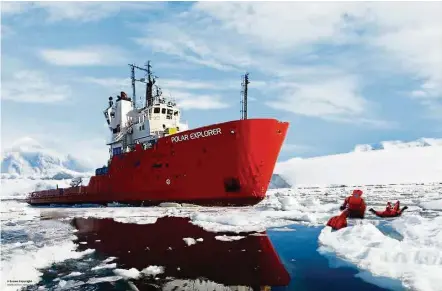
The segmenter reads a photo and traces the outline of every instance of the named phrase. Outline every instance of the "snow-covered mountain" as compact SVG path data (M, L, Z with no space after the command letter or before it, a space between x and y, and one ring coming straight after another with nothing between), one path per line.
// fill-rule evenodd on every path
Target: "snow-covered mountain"
M422 183L442 182L442 139L422 139L412 142L389 141L381 142L379 146L367 145L357 145L354 151L349 153L303 159L304 158L294 158L276 165L275 172L293 186L308 185L356 185L389 184Z
M79 176L88 176L92 173L92 169L83 162L71 155L64 155L52 150L45 148L36 141L28 137L17 142L10 148L3 150L1 158L1 169L2 179L21 178L44 179L52 179L57 180L64 179L68 179Z

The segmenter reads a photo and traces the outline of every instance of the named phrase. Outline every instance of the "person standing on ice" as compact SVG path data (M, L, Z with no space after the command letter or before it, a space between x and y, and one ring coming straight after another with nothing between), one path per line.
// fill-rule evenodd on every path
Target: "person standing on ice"
M364 217L366 206L364 199L361 197L363 193L362 190L356 189L355 189L352 194L352 195L347 197L344 202L340 209L341 210L347 209L349 218L364 218Z

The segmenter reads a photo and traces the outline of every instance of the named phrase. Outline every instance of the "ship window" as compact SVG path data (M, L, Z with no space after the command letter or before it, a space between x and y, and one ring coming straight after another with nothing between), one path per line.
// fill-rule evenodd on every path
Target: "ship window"
M175 111L174 114L174 116L177 116L178 115L178 111Z
M160 113L160 108L159 107L155 107L154 109L154 113Z
M166 113L171 115L173 111L174 110L169 109L166 111L168 112Z
M149 109L149 114L152 114L152 109Z
M154 163L152 167L155 168L161 168L162 166L162 164L160 163Z
M162 114L166 114L166 109L164 108L162 108Z

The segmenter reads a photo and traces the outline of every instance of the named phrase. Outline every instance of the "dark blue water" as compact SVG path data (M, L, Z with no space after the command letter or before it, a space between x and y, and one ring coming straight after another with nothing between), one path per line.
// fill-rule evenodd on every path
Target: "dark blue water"
M323 227L310 227L299 225L289 226L296 231L286 232L267 230L269 236L291 277L291 281L288 287L282 287L272 288L272 290L303 290L307 291L320 290L356 290L360 291L395 290L405 290L402 286L401 282L384 277L376 278L372 276L367 272L360 272L355 265L338 258L333 254L324 255L318 252L318 237ZM376 284L368 283L367 281L375 283Z
M322 228L295 225L290 227L296 231L280 231L270 230L252 235L248 233L212 233L192 224L185 218L163 217L154 224L141 225L116 222L110 219L77 218L69 222L76 229L74 242L79 244L78 250L95 249L95 252L80 259L63 261L44 269L41 282L33 286L29 286L26 290L36 290L43 286L51 291L63 287L68 290L227 290L213 287L215 283L229 287L233 290L272 290L358 290L403 290L400 282L385 278L374 278L367 272L359 272L355 266L339 259L332 254L322 254L318 252L318 236ZM126 270L134 268L140 271L151 265L164 266L164 272L154 276L142 275L137 278L121 279L115 278L114 268L95 268L103 265L103 260L110 257L117 257L107 264L115 263L117 268ZM227 242L216 239L220 235L240 235L246 238ZM183 241L187 237L203 240L192 245L188 245ZM114 278L106 282L99 282L95 280L103 277ZM79 272L79 276L67 277L71 272ZM248 286L245 289L237 286Z

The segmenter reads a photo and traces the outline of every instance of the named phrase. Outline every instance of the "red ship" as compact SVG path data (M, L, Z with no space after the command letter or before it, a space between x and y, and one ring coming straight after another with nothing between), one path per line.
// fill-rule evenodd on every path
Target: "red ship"
M80 180L73 180L70 187L33 192L29 194L26 200L30 205L65 204L99 204L118 203L136 205L156 205L165 202L187 203L212 206L245 205L253 205L264 199L279 153L288 129L288 123L279 121L275 119L247 118L247 104L248 74L244 74L242 96L241 119L192 129L180 122L181 112L176 103L163 97L151 70L150 61L145 69L131 64L133 97L129 98L125 92L121 92L114 103L113 98L109 96L109 107L103 111L111 132L110 155L108 166L97 169L87 186L82 186ZM135 81L146 83L146 89L144 106L136 107ZM146 72L146 78L135 79L135 68Z

